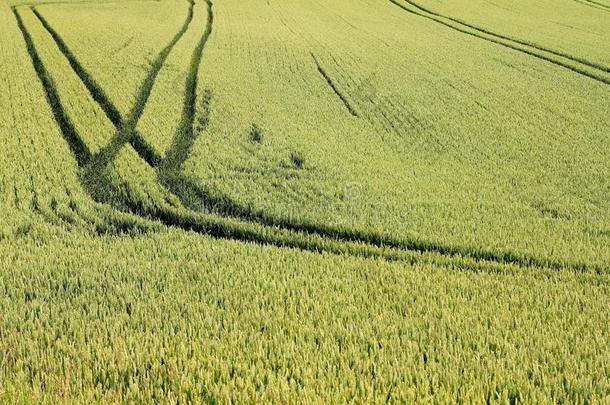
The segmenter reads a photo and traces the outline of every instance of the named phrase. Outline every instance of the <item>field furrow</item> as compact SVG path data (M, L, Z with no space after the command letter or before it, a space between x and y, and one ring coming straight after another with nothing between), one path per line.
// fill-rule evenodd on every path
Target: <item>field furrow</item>
M312 52L312 57L320 74L323 78L328 84L331 89L345 106L348 112L354 117L358 117L358 114L342 92L338 88L328 73L324 69L320 64L318 60Z

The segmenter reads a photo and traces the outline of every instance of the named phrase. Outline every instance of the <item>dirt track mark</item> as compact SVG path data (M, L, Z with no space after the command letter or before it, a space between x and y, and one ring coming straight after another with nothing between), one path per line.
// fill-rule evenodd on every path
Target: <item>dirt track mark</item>
M416 16L425 18L462 33L482 39L545 61L606 84L610 84L610 68L579 58L559 52L541 47L524 41L518 40L480 28L465 22L430 11L409 0L387 0L391 3L398 7L402 10ZM400 2L403 1L413 7L411 8Z

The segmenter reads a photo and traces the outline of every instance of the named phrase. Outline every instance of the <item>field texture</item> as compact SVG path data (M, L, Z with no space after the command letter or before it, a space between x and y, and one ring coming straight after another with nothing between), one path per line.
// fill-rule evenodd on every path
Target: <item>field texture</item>
M123 0L25 1L0 2L0 137L3 147L0 181L0 402L317 402L610 403L610 2L604 0L483 1L399 0Z

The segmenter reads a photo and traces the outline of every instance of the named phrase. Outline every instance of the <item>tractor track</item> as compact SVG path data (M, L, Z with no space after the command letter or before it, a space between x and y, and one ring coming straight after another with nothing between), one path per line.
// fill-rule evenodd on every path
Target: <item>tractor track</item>
M586 59L574 56L564 52L558 51L527 41L494 32L467 22L463 20L444 15L425 8L412 0L401 0L403 1L419 9L419 10L432 15L449 20L485 34L526 46L561 57L568 59L574 62L579 63L604 72L610 72L610 68L606 66L593 62L589 61Z
M190 68L186 80L182 116L178 127L171 145L162 163L164 170L178 170L186 159L188 158L189 152L196 139L196 134L194 130L194 126L197 97L198 75L200 66L202 62L204 49L212 32L214 21L213 5L210 0L205 0L208 16L208 20L203 34L193 53L190 64ZM204 105L209 106L211 96L211 92L205 92L204 97ZM205 113L208 114L209 110L206 109Z
M135 129L143 112L155 82L157 76L170 53L176 44L188 29L193 18L194 8L195 4L193 0L188 0L189 7L186 19L183 25L166 46L161 51L153 62L148 74L141 85L139 89L135 104L126 118L119 127L116 135L106 148L104 148L92 157L92 163L104 167L111 161L114 160L121 149L126 143L130 143L149 164L157 165L159 162L159 157L155 154L153 149Z
M591 0L574 0L575 2L588 6L592 7L596 9L608 12L610 12L610 6L606 5L602 3Z
M102 109L107 117L117 130L117 134L113 138L109 145L90 158L94 163L103 166L115 158L125 143L129 143L149 165L156 166L161 162L161 158L148 143L135 127L143 112L156 78L169 53L187 30L193 18L193 12L194 2L189 1L189 11L182 27L156 58L145 80L140 87L136 103L127 120L124 120L117 108L99 85L86 70L78 60L62 38L51 26L48 22L34 6L30 7L43 26L49 33L56 43L59 49L66 58L74 71L88 90L91 96Z
M79 136L75 128L63 107L54 83L43 63L37 51L30 34L25 26L17 8L13 6L11 9L16 19L19 28L21 32L34 68L44 90L47 102L50 106L55 119L79 166L80 167L84 166L91 158L91 153L89 149Z
M438 260L446 261L454 267L483 272L486 268L528 267L603 273L609 270L599 266L575 262L569 263L508 252L494 252L476 248L450 246L415 239L407 240L398 240L378 234L309 223L289 221L251 210L232 201L226 196L211 193L199 186L197 182L180 173L180 167L187 157L194 142L193 124L195 116L197 76L202 59L204 47L212 31L213 16L212 3L206 0L209 15L207 27L193 54L185 92L181 129L175 136L169 159L156 165L147 162L157 170L160 184L181 200L186 208L195 199L219 210L212 215L205 215L192 209L180 209L168 206L158 207L144 207L130 199L111 206L117 211L160 223L167 226L195 232L213 237L273 246L298 249L315 253L345 254L361 257L417 262L434 257ZM98 166L84 165L94 159L65 112L53 81L39 56L34 43L17 10L14 6L13 12L24 38L32 63L45 92L46 98L64 138L81 169L94 173ZM67 59L72 58L74 72L83 82L90 79L89 92L98 89L96 103L109 102L106 111L116 110L105 94L80 65L72 52L62 52ZM161 63L149 75L141 93L146 96L139 101L145 101L150 93L158 72L172 47L165 47L158 59ZM119 129L128 127L143 109L143 105L136 105L127 121L117 122ZM108 203L102 199L90 192L94 201ZM211 94L206 91L204 95L209 106ZM182 29L170 44L175 44L181 35ZM192 2L188 19L192 19ZM144 152L136 149L141 158ZM83 184L87 190L89 184Z
M542 47L538 45L499 34L490 31L473 25L466 22L431 11L410 0L387 0L402 10L416 16L428 19L449 28L454 30L525 54L556 65L605 84L610 84L610 68L590 61L560 52Z
M78 61L65 42L40 13L37 8L32 6L31 9L42 25L51 36L67 60L74 71L88 90L91 96L100 106L110 121L118 128L123 120L120 113L111 102L109 98L100 86L93 80L91 76Z
M316 57L312 51L311 55L319 73L325 81L342 103L350 114L355 117L359 117L359 115L355 109L351 104L345 95L341 92L336 84L331 77L321 65Z
M610 68L601 64L590 61L584 58L579 57L563 52L551 49L541 45L517 38L497 33L481 27L453 17L444 15L433 11L422 6L412 0L402 0L423 12L430 14L439 18L443 18L466 27L497 38L535 49L539 51L544 52L573 61L573 62L582 64L593 69L597 69L603 72L610 73Z

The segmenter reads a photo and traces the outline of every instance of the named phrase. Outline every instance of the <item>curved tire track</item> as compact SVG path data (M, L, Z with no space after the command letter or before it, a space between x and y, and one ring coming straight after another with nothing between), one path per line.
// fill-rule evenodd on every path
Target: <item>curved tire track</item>
M116 211L131 214L137 213L141 218L157 221L165 225L220 238L298 249L317 253L322 252L414 262L421 261L423 255L432 255L438 260L445 261L455 267L478 271L483 271L490 267L514 266L604 272L609 269L583 263L565 263L508 252L492 252L481 249L450 246L415 239L402 241L376 234L307 223L294 223L250 210L235 203L224 196L215 196L207 192L179 172L180 165L188 155L194 139L182 138L184 134L191 134L194 115L194 102L197 83L196 79L205 43L211 32L210 24L194 53L187 85L183 116L187 132L179 135L175 145L183 151L174 153L181 158L168 161L165 173L158 167L162 183L172 189L178 198L183 200L187 191L198 199L220 208L221 217L213 217L190 211L168 207L144 207L131 200L122 201L114 206ZM32 40L17 11L12 8L25 40L34 67L47 96L47 101L62 133L81 167L89 155L85 145L67 116L48 72L42 64ZM85 171L95 171L96 167L88 166ZM212 4L208 2L208 13L212 13ZM126 206L127 211L116 205Z
M401 0L422 11L433 15L442 18L449 20L485 34L509 41L511 41L524 46L528 46L538 50L571 60L578 63L581 63L592 68L598 69L604 72L610 72L610 68L594 62L588 61L587 59L571 55L567 53L551 49L541 45L528 41L497 33L481 27L453 17L444 15L433 11L420 5L412 0ZM585 0L583 1L592 2L589 0Z

